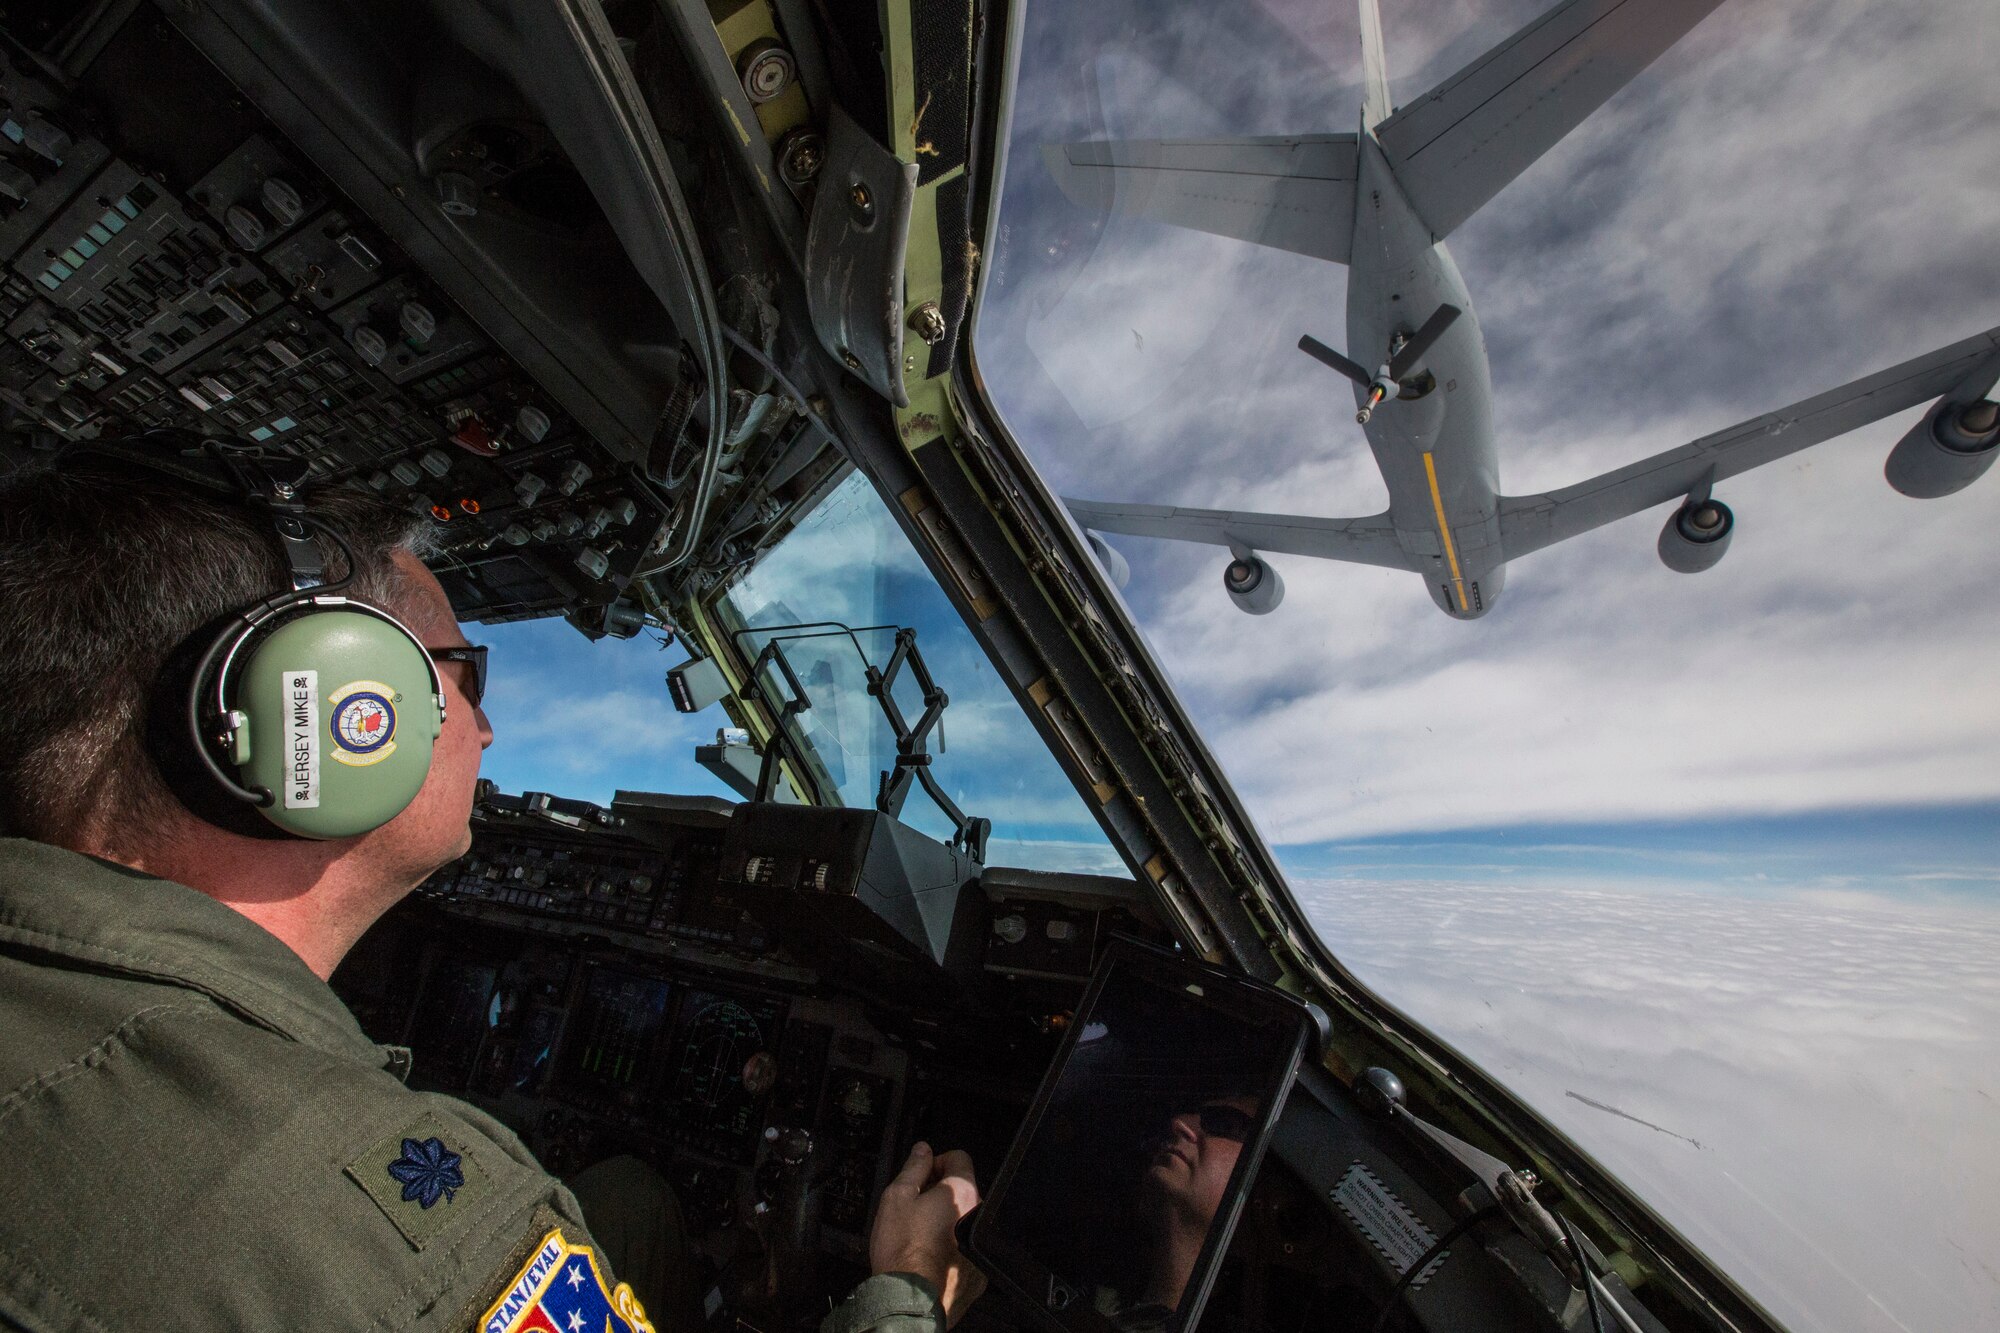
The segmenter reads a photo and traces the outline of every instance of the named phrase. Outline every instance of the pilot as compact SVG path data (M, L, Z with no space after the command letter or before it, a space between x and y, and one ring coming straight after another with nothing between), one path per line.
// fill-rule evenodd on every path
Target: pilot
M1256 1099L1239 1095L1197 1100L1170 1115L1163 1129L1150 1143L1150 1158L1139 1184L1139 1201L1135 1213L1148 1233L1135 1252L1138 1266L1130 1293L1100 1293L1100 1305L1119 1328L1135 1333L1167 1326L1180 1303L1246 1141L1255 1127Z
M665 1183L654 1178L659 1217L594 1239L590 1212L501 1124L462 1101L407 1089L408 1051L370 1042L326 980L368 926L436 869L467 851L475 777L492 729L479 706L484 663L466 642L408 516L358 493L329 491L301 502L311 549L303 556L247 498L102 456L0 479L0 830L0 1080L0 1327L36 1328L672 1329L692 1333L688 1294L670 1291L652 1323L624 1279L672 1273L680 1244ZM295 837L205 782L183 723L192 651L247 608L293 584L303 561L394 618L438 664L445 702L442 725L407 807L363 834ZM826 1333L932 1333L976 1294L979 1280L957 1252L952 1227L977 1199L969 1160L918 1145L878 1204L867 1278L827 1318ZM380 708L351 709L355 747L382 745ZM636 1252L629 1272L599 1240Z

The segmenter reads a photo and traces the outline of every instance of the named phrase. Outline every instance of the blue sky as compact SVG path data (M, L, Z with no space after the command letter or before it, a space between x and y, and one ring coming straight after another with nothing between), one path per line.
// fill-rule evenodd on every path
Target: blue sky
M1974 803L1807 812L1795 815L1582 824L1520 824L1486 828L1421 831L1279 849L1290 875L1399 882L1414 876L1473 878L1509 883L1583 882L1686 887L1705 891L1768 894L1804 890L1838 890L1945 899L1972 905L2000 905L2000 857L1995 856L2000 804Z
M1869 891L1992 904L2000 900L2000 804L1973 801L1721 818L1574 823L1525 822L1487 827L1419 829L1361 838L1277 846L1281 862L1294 877L1396 882L1417 878L1476 878L1504 883L1617 882L1769 894L1792 890ZM726 720L718 707L690 717L673 712L665 692L664 672L686 656L678 646L662 650L654 637L590 642L559 620L475 627L474 637L495 647L488 711L497 735L481 771L509 791L536 789L608 803L615 788L734 796L692 758ZM1015 808L978 774L1016 769L1024 757L1012 742L1013 760L998 763L969 748L975 738L961 725L963 773L946 753L939 768L972 813ZM1001 836L1093 844L1080 802L1069 815L1001 827ZM962 643L943 657L942 683L959 691L952 674L971 666ZM951 632L934 614L920 630L927 643ZM947 711L945 732L950 746L954 717Z
M484 758L481 771L507 791L539 790L608 804L615 789L735 796L693 760L696 745L712 741L717 727L727 723L718 710L693 718L674 713L666 691L665 672L687 656L650 638L589 641L562 620L551 619L467 628L471 637L492 647L486 709L496 737Z

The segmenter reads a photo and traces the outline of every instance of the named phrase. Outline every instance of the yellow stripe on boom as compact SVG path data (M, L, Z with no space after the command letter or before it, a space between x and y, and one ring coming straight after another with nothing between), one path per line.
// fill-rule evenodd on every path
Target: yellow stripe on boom
M1453 587L1460 612L1468 609L1463 579L1445 514L1432 453L1426 451L1422 456L1441 539L1451 572Z

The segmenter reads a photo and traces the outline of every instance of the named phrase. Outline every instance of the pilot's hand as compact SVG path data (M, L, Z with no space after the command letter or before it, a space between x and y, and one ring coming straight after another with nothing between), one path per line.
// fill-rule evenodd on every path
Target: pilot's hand
M881 1194L869 1242L871 1273L911 1272L932 1282L942 1294L948 1328L985 1289L987 1278L958 1251L954 1226L979 1202L972 1161L964 1151L954 1150L935 1156L927 1143L916 1142L904 1166Z

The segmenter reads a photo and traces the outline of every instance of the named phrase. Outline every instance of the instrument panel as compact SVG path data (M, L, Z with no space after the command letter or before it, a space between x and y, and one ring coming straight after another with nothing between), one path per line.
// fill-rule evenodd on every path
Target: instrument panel
M814 1139L816 1177L827 1203L821 1246L835 1255L860 1255L869 1203L880 1184L909 1062L853 1005L761 987L754 976L718 977L592 941L441 923L432 903L397 912L335 981L372 1036L412 1047L412 1085L463 1096L512 1126L552 1173L568 1176L598 1160L629 1153L654 1163L678 1186L691 1226L711 1238L746 1225L777 1190L754 1169L770 1155L771 1131L803 1130Z
M413 1049L412 1085L463 1096L510 1125L557 1176L624 1153L653 1162L675 1186L699 1249L723 1276L744 1254L810 1237L815 1252L834 1261L860 1262L874 1200L913 1137L976 1149L976 1158L997 1163L1098 952L1115 928L1145 929L1137 894L1118 881L966 867L965 898L935 963L907 953L891 971L849 939L862 912L885 912L876 934L893 939L901 874L942 874L911 845L909 831L862 819L850 833L900 850L873 873L868 900L832 887L747 885L725 871L767 843L806 839L829 813L800 807L761 808L746 821L725 801L626 794L608 810L540 795L488 798L474 822L474 846L385 917L356 948L333 982L373 1038ZM936 971L937 985L907 985L920 966Z
M770 933L728 896L716 893L715 866L721 847L720 818L711 827L682 827L666 846L620 845L602 838L589 843L587 852L566 833L520 830L505 839L488 842L436 876L419 892L459 908L485 905L534 914L538 919L567 921L680 940L756 957L771 951Z
M734 997L692 988L682 995L672 1063L666 1071L670 1081L663 1100L681 1140L701 1146L718 1156L733 1155L738 1164L749 1164L762 1123L759 1117L764 1101L774 1084L778 1061L775 1055L786 1005L773 997Z
M1098 960L1117 934L1159 939L1158 924L1128 881L971 865L970 899L949 915L957 935L935 947L931 984L909 985L918 955L901 948L893 966L844 937L864 909L882 913L874 938L898 939L901 891L943 872L898 830L869 829L865 814L625 793L608 809L531 793L486 798L474 821L474 847L381 919L332 980L371 1037L413 1049L412 1085L464 1097L513 1128L550 1172L565 1178L608 1158L632 1154L656 1166L674 1187L714 1326L803 1327L861 1276L874 1203L914 1139L967 1150L986 1180L1003 1159ZM1336 1207L1361 1168L1441 1235L1456 1184L1399 1144L1394 1126L1368 1120L1328 1081L1307 1070L1252 1194L1203 1326L1226 1330L1366 1326L1395 1274L1369 1226ZM1506 1327L1519 1312L1491 1301L1491 1259L1474 1246L1410 1299L1419 1327ZM835 849L870 868L865 895L807 876L782 885L731 872L753 859ZM1019 1333L1004 1302L985 1301L966 1318L965 1333Z

